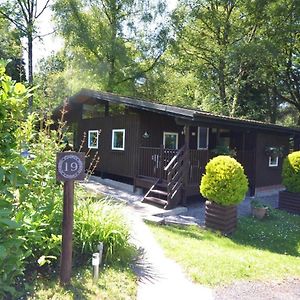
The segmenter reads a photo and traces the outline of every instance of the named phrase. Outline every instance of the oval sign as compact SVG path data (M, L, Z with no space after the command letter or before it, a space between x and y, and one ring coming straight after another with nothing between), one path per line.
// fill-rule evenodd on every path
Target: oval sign
M60 152L62 153L57 153L57 166L56 168L57 180L62 181L66 181L83 180L85 177L85 157L84 153L68 152Z

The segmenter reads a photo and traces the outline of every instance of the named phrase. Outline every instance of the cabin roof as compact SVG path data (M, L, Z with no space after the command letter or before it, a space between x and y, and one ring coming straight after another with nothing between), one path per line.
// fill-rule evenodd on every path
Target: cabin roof
M100 101L105 101L117 104L123 104L132 108L163 114L175 117L179 122L192 124L204 121L209 124L222 125L253 129L258 129L283 133L286 133L290 135L300 134L300 128L294 128L252 120L214 114L196 109L191 109L168 105L156 103L130 97L126 97L111 93L94 91L94 90L83 89L79 92L68 99L68 104L94 104ZM62 106L60 106L54 111L54 115L58 113Z

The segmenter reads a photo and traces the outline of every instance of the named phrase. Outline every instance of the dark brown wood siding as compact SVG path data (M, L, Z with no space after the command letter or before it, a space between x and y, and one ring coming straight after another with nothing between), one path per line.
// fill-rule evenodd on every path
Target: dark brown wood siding
M140 121L138 114L127 113L129 114L121 115L109 116L93 119L81 120L78 124L78 138L81 140L85 131L87 136L89 130L101 130L98 149L95 149L90 150L90 156L87 160L87 166L89 165L90 161L95 154L97 150L99 151L100 158L100 162L96 170L97 171L114 174L120 176L128 177L132 178L136 175L138 151L139 145L138 145ZM112 150L112 129L125 129L125 150ZM84 143L83 151L88 152L87 141L87 137Z
M141 111L140 115L141 117L141 133L140 138L141 146L146 147L158 147L163 144L163 131L170 132L174 132L178 133L178 148L182 147L184 144L183 126L177 125L174 118L160 114L156 114L151 112L147 112ZM150 134L148 139L142 138L142 134L146 131Z
M282 181L281 174L283 158L279 158L279 163L277 167L269 167L269 158L265 151L265 147L273 147L284 146L285 152L285 156L288 152L289 146L289 137L285 135L276 135L261 133L257 133L256 148L256 187L268 186L281 184Z

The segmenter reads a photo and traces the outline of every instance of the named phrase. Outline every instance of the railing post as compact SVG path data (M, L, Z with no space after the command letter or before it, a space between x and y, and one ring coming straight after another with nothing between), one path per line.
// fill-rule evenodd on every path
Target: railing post
M185 139L185 147L183 155L184 157L184 163L183 161L184 167L184 176L183 181L184 189L183 198L183 202L184 206L186 204L187 196L187 188L189 181L189 175L188 177L189 172L190 154L189 146L190 140L190 127L189 125L185 125L184 127Z
M159 171L159 178L161 181L163 177L164 167L164 146L162 145L160 145L160 156L159 154L160 158L159 165L160 166Z

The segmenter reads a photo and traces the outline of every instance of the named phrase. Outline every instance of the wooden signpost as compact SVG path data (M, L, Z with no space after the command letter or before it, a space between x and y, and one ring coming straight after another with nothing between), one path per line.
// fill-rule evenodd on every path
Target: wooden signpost
M85 153L67 152L57 153L56 168L56 177L58 181L64 181L63 209L62 237L62 247L60 267L60 281L62 285L68 284L70 282L72 267L72 245L73 223L73 215L74 185L74 180L83 180L85 177Z

